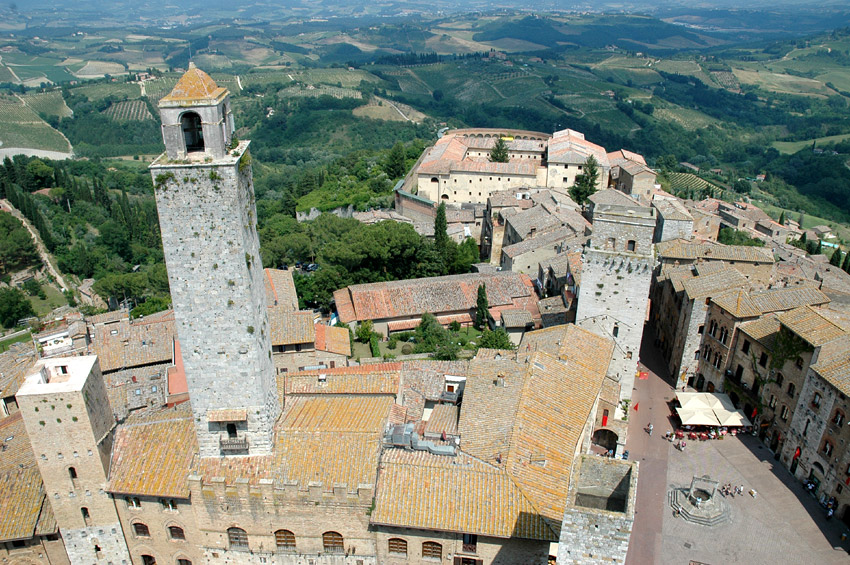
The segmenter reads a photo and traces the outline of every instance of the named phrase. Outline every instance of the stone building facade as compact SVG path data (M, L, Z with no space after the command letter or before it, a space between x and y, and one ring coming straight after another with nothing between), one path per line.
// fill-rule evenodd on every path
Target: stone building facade
M592 206L593 233L582 259L582 284L580 289L576 319L578 325L600 335L613 339L616 344L612 361L609 367L609 376L620 383L621 400L630 398L634 383L644 326L648 313L650 284L655 264L653 241L656 219L654 209L643 206L621 194L632 203L610 204L601 202Z
M164 250L185 370L196 418L201 455L214 456L221 454L270 454L274 422L280 411L275 388L264 280L256 228L256 210L247 140L232 148L228 146L232 129L227 91L216 86L208 75L192 67L161 103L166 153L151 165ZM193 120L192 114L202 117L203 135L192 138L188 129L194 126L184 123L185 136L175 135L173 125Z
M102 560L129 564L129 557L118 515L111 498L105 489L109 473L113 434L116 425L96 356L40 360L19 391L17 397L50 505L61 533L70 563L95 563Z

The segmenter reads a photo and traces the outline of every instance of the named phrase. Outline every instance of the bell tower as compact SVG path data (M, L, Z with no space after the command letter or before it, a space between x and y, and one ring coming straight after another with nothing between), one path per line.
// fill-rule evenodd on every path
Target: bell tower
M273 428L280 411L272 360L266 301L256 225L256 210L248 141L233 143L233 125L228 91L216 85L209 75L192 65L159 105L166 151L151 166L169 282L201 457L260 455L272 452Z

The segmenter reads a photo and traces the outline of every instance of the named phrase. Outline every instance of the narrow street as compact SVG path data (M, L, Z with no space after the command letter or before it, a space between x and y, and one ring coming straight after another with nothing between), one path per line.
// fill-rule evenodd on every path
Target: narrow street
M663 514L666 509L667 473L669 450L669 443L660 439L670 427L666 402L675 396L660 353L653 346L654 332L648 325L644 332L639 370L648 372L648 378L644 380L637 379L631 402L629 418L629 434L626 446L630 460L639 461L639 476L634 527L626 561L626 565L645 565L661 562ZM645 429L650 422L654 425L653 436L649 436Z

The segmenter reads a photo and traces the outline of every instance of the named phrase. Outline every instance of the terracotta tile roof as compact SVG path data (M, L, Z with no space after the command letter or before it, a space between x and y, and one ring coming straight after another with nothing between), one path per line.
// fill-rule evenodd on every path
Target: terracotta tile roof
M579 449L582 433L605 377L607 365L592 362L582 365L574 360L578 353L562 360L542 352L536 352L525 362L506 360L472 360L469 365L458 429L463 440L456 458L388 448L383 452L373 523L506 537L548 539L559 531L565 505L573 458ZM612 345L604 351L610 357Z
M197 457L198 448L191 410L187 402L174 407L158 410L147 410L131 413L126 422L118 427L113 448L109 482L106 490L113 493L182 498L188 498L188 485L187 478Z
M733 268L727 268L708 275L700 276L683 281L682 285L687 296L692 299L704 298L736 288L741 288L747 286L747 279L740 272Z
M497 349L479 348L472 360L479 361L490 361L511 360L516 360L517 356L516 350L504 349Z
M568 228L577 234L585 234L590 228L591 224L580 214L572 209L551 204L539 204L527 210L517 211L511 214L503 215L506 219L506 223L514 229L521 238L527 238L533 228L538 234L560 228Z
M270 329L270 338L272 346L315 343L315 336L314 313L310 311L302 311L294 312L280 306L268 307L268 314Z
M207 101L218 99L226 93L226 89L219 87L209 75L195 66L191 61L188 69L183 75L169 94L159 102L170 102Z
M426 312L437 314L472 310L476 304L478 288L482 283L486 285L489 306L516 305L516 300L533 296L533 286L529 277L523 274L510 272L500 272L492 274L473 273L448 276L354 285L336 291L334 295L341 321L345 323L357 320L417 317ZM351 304L350 311L346 304Z
M447 404L439 404L434 407L426 424L425 431L425 435L435 435L439 436L443 434L450 435L456 435L458 427L458 417L459 411L457 405Z
M509 475L462 453L455 457L438 456L422 451L409 452L398 449L388 449L383 451L375 510L371 514L371 523L420 529L470 533L506 538L512 537L553 541L557 541L557 535L546 523Z
M315 349L347 356L351 356L351 347L349 329L345 327L328 326L323 324L315 324Z
M301 397L289 400L278 429L275 465L281 481L297 481L304 487L311 481L321 482L325 490L331 490L335 484L346 484L349 491L356 490L359 484L375 484L382 432L394 402L390 396L317 396L313 397Z
M401 372L401 363L365 365L359 367L347 367L343 369L367 369L371 368L371 372L344 372L339 369L330 369L323 371L312 371L278 375L278 383L279 391L286 395L313 394L383 394L394 395L398 394ZM319 381L319 375L323 375L324 381Z
M624 193L614 189L606 189L595 192L588 198L596 205L605 205L603 204L637 207L644 206Z
M521 309L509 309L501 311L501 320L504 327L509 328L524 328L534 323L531 314L527 310Z
M847 332L820 314L813 308L806 306L778 314L778 321L814 347L819 347L848 334Z
M682 203L677 200L670 200L666 199L660 200L657 199L652 201L652 205L657 209L661 218L666 221L685 221L689 220L693 221L693 217Z
M748 293L743 290L733 290L712 298L712 302L738 318L756 317L769 312L778 312L808 305L819 305L828 303L830 298L815 288L800 286L795 286Z
M34 345L31 341L28 341L12 345L7 351L0 354L0 399L15 395L27 376L29 370L38 358Z
M681 260L694 260L698 259L715 260L736 261L758 263L773 263L774 259L770 249L750 246L729 246L717 243L707 242L699 243L681 239L675 239L656 243L656 250L663 259L668 261Z
M270 307L275 306L291 312L298 310L298 299L291 270L264 269L264 270L264 280L267 302Z
M230 457L205 457L199 459L193 471L206 479L215 478L223 478L226 485L234 485L237 479L247 479L251 485L257 485L260 479L275 479L278 475L274 472L275 464L275 455L266 455L264 456Z
M742 332L761 344L767 349L772 349L777 334L780 328L780 324L775 314L768 314L758 319L742 323L739 327Z
M565 227L541 233L538 232L533 238L529 238L517 243L502 248L503 254L511 258L515 258L523 254L531 252L543 248L559 248L563 245L579 245L587 240L586 236L576 234L572 228Z
M99 357L101 370L105 372L155 363L171 362L173 358L173 339L176 335L173 311L167 312L137 320L98 325L93 327L93 353Z
M606 154L607 155L612 166L621 164L625 162L631 161L645 165L646 165L645 159L642 155L623 149Z
M599 163L600 168L606 168L610 167L608 156L604 148L586 140L582 133L569 129L555 132L550 140L548 148L548 163L584 164L589 156L593 155Z
M43 506L50 506L45 499L45 492L40 474L20 412L0 420L0 444L4 448L0 457L0 541L8 541L31 538L35 534Z
M129 320L129 312L126 310L117 310L92 316L86 318L86 323L93 325L101 324L125 320Z
M845 395L850 396L850 339L843 338L836 351L828 358L820 359L811 368L825 380Z
M104 375L104 380L107 386L107 392L113 412L118 419L123 419L130 410L145 406L149 397L145 395L135 395L135 389L153 386L166 387L166 381L165 376L169 368L169 364L157 364L114 371Z

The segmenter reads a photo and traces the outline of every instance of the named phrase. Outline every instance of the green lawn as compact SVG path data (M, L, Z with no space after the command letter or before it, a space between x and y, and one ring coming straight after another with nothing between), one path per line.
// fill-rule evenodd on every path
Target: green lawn
M0 340L0 353L7 351L13 344L18 343L25 342L31 340L31 334L28 332L17 336L5 339Z
M32 303L34 309L39 317L49 314L52 310L60 306L66 305L67 301L64 295L56 288L49 284L42 284L42 287L45 292L46 296L45 300L40 299L36 296L28 297Z

